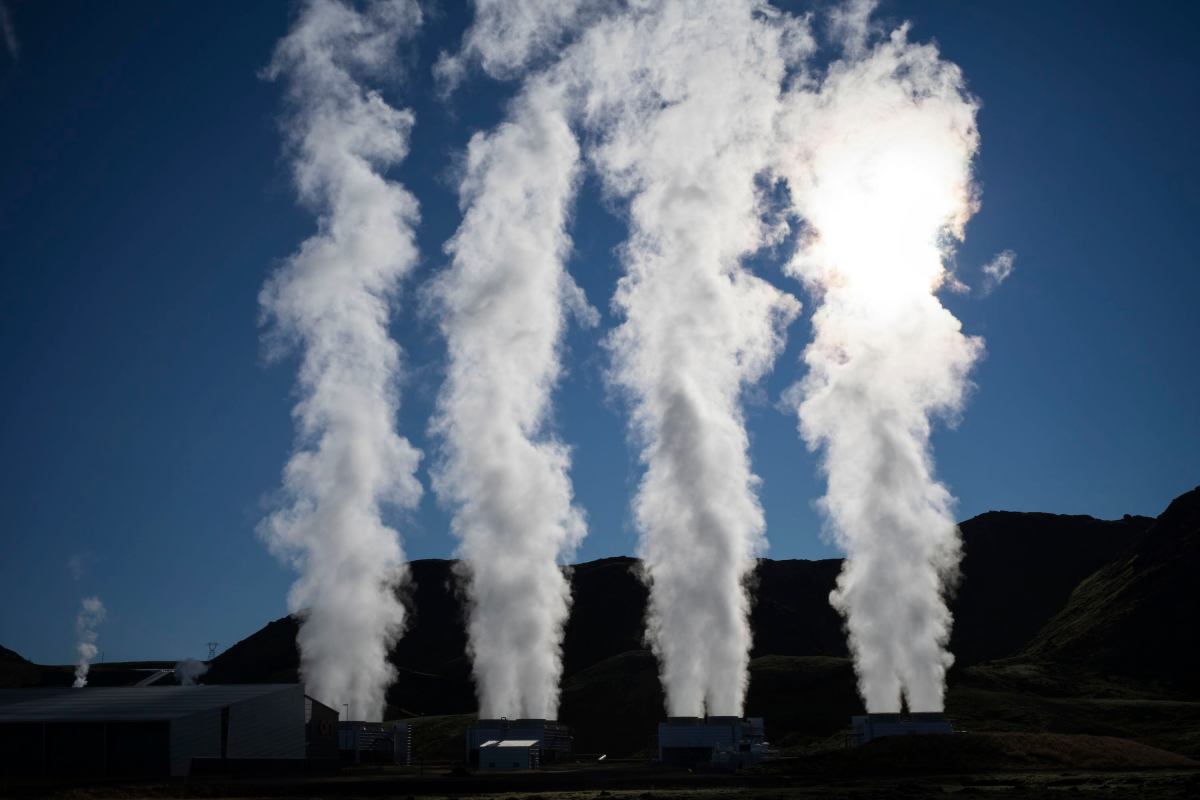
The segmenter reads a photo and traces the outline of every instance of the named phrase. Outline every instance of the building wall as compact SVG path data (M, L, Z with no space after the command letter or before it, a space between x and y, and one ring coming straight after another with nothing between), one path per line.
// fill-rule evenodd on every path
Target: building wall
M102 775L117 777L163 776L169 773L169 722L162 720L141 721L85 722L0 723L0 775L47 775L57 777L80 777Z
M190 772L192 758L221 758L221 710L214 708L172 720L170 724L170 774L174 776L186 776Z
M874 739L892 736L910 735L953 734L953 727L949 720L939 714L930 713L910 714L880 714L856 716L852 718L853 739L858 744L864 744Z
M2 722L0 726L0 776L41 774L45 772L45 750L44 746L45 728L43 723L26 722Z
M239 702L229 707L229 726L226 758L283 759L304 759L306 750L305 735L305 708L303 687L298 684L293 687Z
M508 769L531 769L536 767L537 761L537 746L529 747L505 747L491 746L479 750L480 768L501 770Z
M725 724L680 724L667 722L658 724L660 759L664 758L666 750L694 750L703 748L710 751L714 748L721 747L730 748L734 746L738 739L736 726Z
M306 699L306 753L309 758L321 758L336 759L339 755L338 726L339 716L336 711L322 704Z

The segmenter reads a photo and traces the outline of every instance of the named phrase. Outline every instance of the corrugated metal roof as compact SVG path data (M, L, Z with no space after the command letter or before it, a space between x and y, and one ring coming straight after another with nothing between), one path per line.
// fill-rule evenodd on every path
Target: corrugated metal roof
M163 720L187 716L198 712L230 705L271 693L292 691L300 695L301 690L299 684L261 684L247 685L135 687L112 687L33 689L0 689L0 722Z

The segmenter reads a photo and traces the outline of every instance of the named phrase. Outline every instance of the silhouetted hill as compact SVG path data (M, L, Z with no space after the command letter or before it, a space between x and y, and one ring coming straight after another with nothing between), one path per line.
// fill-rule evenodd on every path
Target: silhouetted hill
M754 640L751 656L755 658L767 655L846 656L848 652L842 619L829 603L829 594L834 588L842 563L841 558L816 561L760 559L752 586L753 603L751 613L751 624Z
M960 568L961 578L951 605L956 616L950 646L958 665L967 665L1008 656L1019 651L1064 604L1078 583L1127 548L1154 520L1148 517L1128 516L1120 520L1109 521L1083 516L990 511L962 523L964 551Z
M31 663L15 652L0 645L0 663L7 664L26 664Z
M1113 521L1038 513L989 512L962 523L964 550L961 580L951 601L956 620L951 645L957 659L947 700L955 719L969 730L1112 735L1195 755L1200 749L1200 704L1178 688L1197 685L1197 600L1189 581L1200 565L1200 489L1179 498L1158 520L1135 516ZM754 638L746 710L768 717L768 734L776 745L799 751L836 744L850 714L862 712L840 618L827 602L842 561L763 560L752 578ZM564 668L560 719L576 726L578 751L630 755L648 753L664 706L656 661L643 640L647 594L636 559L619 557L578 564L570 570L573 604L564 634ZM428 735L449 731L446 741L429 741L428 753L457 754L462 728L476 707L455 561L413 561L405 599L409 611L408 628L390 656L399 676L388 694L388 716L427 717ZM216 657L204 683L292 681L298 679L297 621L287 617L273 622ZM45 685L70 679L70 667L39 667L8 651L0 651L0 685ZM121 670L97 664L97 680L120 679Z
M1040 631L1022 654L1029 659L1066 665L1092 673L1109 674L1159 681L1191 689L1200 688L1200 595L1195 582L1200 574L1200 486L1174 500L1162 515L1114 559L1094 572L1076 587L1064 606Z
M964 546L963 576L952 603L956 619L952 647L961 666L1017 653L1064 604L1079 581L1125 550L1153 520L1136 516L1110 522L1089 517L1032 513L990 512L962 523ZM409 628L390 656L401 677L388 694L393 713L407 715L471 713L475 706L464 624L464 609L452 560L424 560L411 563ZM643 640L647 591L637 575L638 560L620 556L581 564L571 569L573 607L564 633L564 714L570 713L570 680L605 662L648 664L652 678L656 668ZM842 563L836 559L816 561L761 559L752 582L753 659L770 656L845 658L848 654L841 619L827 602ZM286 618L275 621L214 659L206 682L261 682L297 679L296 620ZM656 715L662 703L654 701L649 710Z
M571 573L572 593L572 608L564 633L564 674L572 675L607 658L630 651L643 649L644 626L643 621L648 594L646 588L637 575L638 560L627 557L613 557L573 566Z

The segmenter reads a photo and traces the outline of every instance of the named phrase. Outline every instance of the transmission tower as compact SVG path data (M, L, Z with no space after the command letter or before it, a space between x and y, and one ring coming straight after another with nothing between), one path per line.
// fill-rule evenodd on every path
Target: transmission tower
M215 657L217 648L219 646L219 642L213 641L207 642L208 654L208 660L212 661Z

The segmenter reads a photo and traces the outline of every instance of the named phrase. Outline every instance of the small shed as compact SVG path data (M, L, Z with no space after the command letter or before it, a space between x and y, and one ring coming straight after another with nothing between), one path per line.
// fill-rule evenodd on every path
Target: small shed
M485 742L478 748L479 766L481 770L526 770L538 768L540 747L537 740L521 739L523 740L493 740Z

